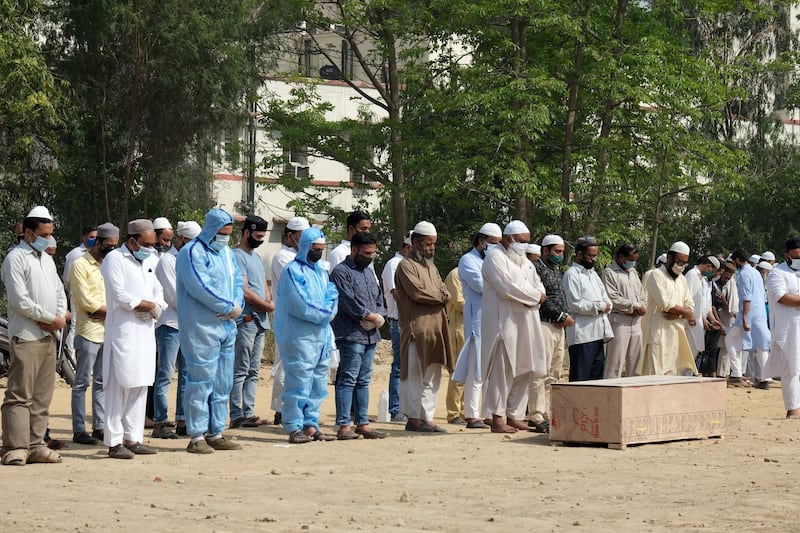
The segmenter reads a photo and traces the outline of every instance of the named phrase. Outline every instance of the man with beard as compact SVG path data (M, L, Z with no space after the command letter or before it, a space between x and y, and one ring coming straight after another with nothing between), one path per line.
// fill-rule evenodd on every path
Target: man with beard
M538 308L546 298L546 292L532 263L526 256L531 233L522 221L512 220L504 228L500 247L488 254L483 263L482 270L484 289L482 301L481 334L482 373L485 378L483 389L483 414L491 419L491 431L495 433L513 433L529 428L524 421L531 375L541 377L547 375L545 348Z
M690 370L693 374L697 374L694 359L683 324L685 319L691 327L696 324L694 313L694 303L685 278L682 274L688 261L690 250L688 245L680 240L670 246L665 264L655 269L647 279L645 290L647 294L647 311L644 321L644 353L637 372L641 375L680 375L683 370Z
M412 245L408 256L399 263L395 276L395 288L401 332L401 361L400 392L401 412L407 416L406 430L420 432L447 432L433 422L443 366L453 373L454 358L447 328L447 318L445 308L450 296L433 261L437 239L436 228L429 222L423 221L416 224L411 237Z
M577 381L603 379L605 361L604 340L613 337L608 317L613 305L600 278L594 268L599 251L598 244L594 237L587 236L579 238L575 246L575 259L572 265L564 275L562 281L569 313L574 317L575 323L567 329L567 341L570 360L569 381Z

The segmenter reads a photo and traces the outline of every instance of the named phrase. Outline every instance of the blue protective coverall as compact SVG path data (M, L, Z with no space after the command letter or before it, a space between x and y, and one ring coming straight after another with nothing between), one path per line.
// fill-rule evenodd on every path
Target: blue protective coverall
M285 370L282 416L284 431L288 434L307 427L319 428L320 405L327 396L327 381L333 343L333 337L330 323L337 311L338 292L334 284L329 281L328 273L319 266L308 262L307 255L314 241L325 237L318 228L310 228L302 232L296 258L285 266L277 287L277 304L274 320L274 333Z
M193 240L181 248L176 263L176 281L180 343L186 366L184 402L188 436L220 435L225 427L228 414L228 403L233 380L234 350L237 328L234 320L219 318L231 312L235 306L244 307L243 279L231 249L227 245L217 252L208 245L222 227L234 222L230 214L220 209L212 209L207 213L201 233Z

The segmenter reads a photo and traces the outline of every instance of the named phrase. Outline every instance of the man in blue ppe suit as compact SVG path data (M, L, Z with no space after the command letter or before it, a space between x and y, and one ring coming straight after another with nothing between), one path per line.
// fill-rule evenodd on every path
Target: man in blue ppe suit
M319 229L313 227L303 231L299 242L296 258L285 266L277 287L277 298L281 304L277 306L274 322L274 333L285 370L282 417L284 431L290 435L289 441L293 443L304 443L314 440L335 440L334 436L326 435L319 431L320 405L327 396L327 376L331 361L333 338L330 323L338 309L338 292L334 284L329 281L328 274L319 264L325 246L325 237Z
M235 320L241 314L244 303L243 278L228 243L233 227L233 220L230 214L220 209L211 209L206 215L204 225L199 235L179 251L176 266L176 282L181 350L185 359L186 377L184 403L187 433L192 438L186 450L191 453L207 454L217 450L233 450L242 448L240 444L226 439L221 435L227 421L229 397L233 381L234 349L237 332Z

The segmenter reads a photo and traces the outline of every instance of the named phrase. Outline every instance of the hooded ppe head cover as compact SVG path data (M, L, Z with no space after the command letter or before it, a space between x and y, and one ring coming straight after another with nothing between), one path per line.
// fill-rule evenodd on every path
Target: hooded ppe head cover
M309 263L307 259L307 255L310 250L312 245L314 242L325 238L323 233L320 229L312 227L303 231L298 244L298 251L295 260L296 260L316 270L323 270L318 262L316 263Z
M211 242L222 227L229 224L233 224L233 218L229 213L222 209L213 208L206 214L204 223L201 231L197 238L208 247Z

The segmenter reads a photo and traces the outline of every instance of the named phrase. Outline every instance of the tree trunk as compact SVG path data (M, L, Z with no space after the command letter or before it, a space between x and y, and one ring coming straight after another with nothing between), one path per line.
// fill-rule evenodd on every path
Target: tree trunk
M574 139L574 133L577 110L577 103L584 45L581 37L575 45L574 60L574 72L569 81L569 92L562 150L561 183L561 194L564 205L561 211L561 234L567 236L571 235L571 219L568 207L571 191L571 172L572 168L571 157Z

